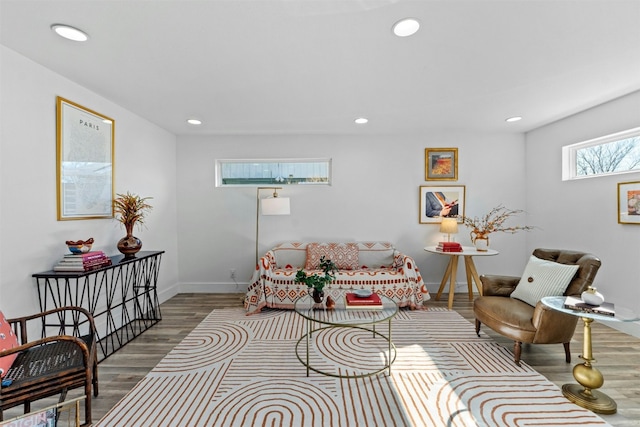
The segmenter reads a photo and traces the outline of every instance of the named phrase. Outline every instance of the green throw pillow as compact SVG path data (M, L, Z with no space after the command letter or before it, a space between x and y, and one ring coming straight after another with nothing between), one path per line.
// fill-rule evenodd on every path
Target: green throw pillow
M577 265L566 265L540 259L532 255L516 288L512 293L510 297L518 299L534 307L540 299L546 296L562 296L573 278L579 266Z

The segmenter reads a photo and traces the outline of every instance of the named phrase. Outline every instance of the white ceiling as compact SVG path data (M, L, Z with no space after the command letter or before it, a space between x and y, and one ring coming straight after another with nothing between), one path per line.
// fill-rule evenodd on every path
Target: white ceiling
M62 1L0 0L0 43L176 134L384 134L450 130L524 132L640 89L640 0L340 0L224 0L180 0L130 1L106 0ZM87 43L62 40L49 29L54 22L76 26L91 35ZM408 15L421 21L421 30L410 38L393 37L391 24ZM198 128L186 124L185 120L195 115L205 123ZM360 127L352 122L358 115L370 118L369 124ZM505 118L519 114L525 118L517 123L505 123Z

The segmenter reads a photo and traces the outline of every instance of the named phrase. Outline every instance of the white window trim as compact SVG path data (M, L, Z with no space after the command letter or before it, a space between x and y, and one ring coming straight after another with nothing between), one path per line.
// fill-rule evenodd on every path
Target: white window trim
M639 173L640 170L635 170L611 172L601 174L585 175L577 176L577 169L576 154L578 150L594 146L631 138L636 136L640 136L640 127L635 128L576 143L562 147L562 180L564 181L615 175L634 173Z
M322 162L327 163L328 169L327 182L315 182L295 183L289 184L285 182L273 182L274 185L332 185L332 158L272 158L250 159L243 158L241 159L217 159L215 166L215 186L224 188L229 187L259 187L268 185L264 183L230 184L224 184L222 181L222 163L320 163Z

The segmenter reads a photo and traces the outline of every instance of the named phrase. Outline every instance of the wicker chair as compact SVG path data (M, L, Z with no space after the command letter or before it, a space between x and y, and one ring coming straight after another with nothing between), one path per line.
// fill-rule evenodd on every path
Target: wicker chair
M91 401L92 385L94 395L98 396L98 381L96 343L96 330L93 317L88 311L79 307L64 307L20 318L7 319L18 338L19 347L0 352L0 357L15 353L19 353L3 380L11 380L11 384L0 388L0 421L3 421L3 410L23 404L25 413L31 412L31 402L44 398L60 394L60 401L64 401L68 390L83 387L85 396L85 426L91 425ZM29 341L27 331L31 333L41 331L42 338Z

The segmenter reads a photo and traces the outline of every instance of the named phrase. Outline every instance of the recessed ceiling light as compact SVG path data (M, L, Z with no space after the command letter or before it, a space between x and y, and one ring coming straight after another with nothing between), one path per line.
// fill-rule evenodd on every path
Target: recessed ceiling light
M50 28L54 31L60 36L67 39L74 41L84 41L88 40L88 35L84 32L76 28L67 25L61 24L53 24Z
M188 123L192 125L201 125L202 123L202 121L198 119L188 119L187 122Z
M353 121L357 124L364 124L368 123L368 119L363 117L359 117L361 118L357 118Z
M393 26L393 31L396 36L401 37L407 37L412 35L416 33L419 29L420 25L417 19L413 18L406 18L396 22Z
M504 121L511 123L512 122L516 122L521 120L523 118L519 116L515 116L513 117L508 118Z

